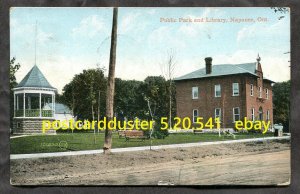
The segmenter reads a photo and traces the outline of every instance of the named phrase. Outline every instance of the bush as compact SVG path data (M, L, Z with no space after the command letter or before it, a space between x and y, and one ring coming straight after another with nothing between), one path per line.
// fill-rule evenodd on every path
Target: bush
M168 130L163 130L162 131L161 126L160 122L159 122L155 124L154 129L152 136L155 138L159 139L163 139L169 135L169 134Z
M148 137L146 138L150 138L150 136L151 130L149 129L145 130L143 130L144 134L144 136Z

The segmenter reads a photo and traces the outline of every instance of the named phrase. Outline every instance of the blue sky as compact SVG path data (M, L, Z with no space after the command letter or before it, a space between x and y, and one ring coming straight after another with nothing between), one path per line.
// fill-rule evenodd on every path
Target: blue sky
M289 65L290 55L285 53L290 51L290 18L289 13L284 14L276 13L271 8L119 8L118 38L117 53L116 76L125 79L143 80L149 75L161 75L164 62L170 49L174 51L176 60L175 77L179 76L204 67L204 58L208 56L213 57L213 64L238 63L255 62L258 52L261 57L261 61L265 76L275 81L284 81L290 79L290 70ZM21 64L21 68L17 74L17 82L21 80L34 64L35 24L37 20L37 64L47 78L49 82L61 92L64 85L71 81L74 75L80 72L84 69L97 67L97 64L108 69L111 27L112 19L112 8L12 8L10 13L11 57L16 57L17 61ZM194 18L227 19L227 23L215 22L188 23L178 22L179 18L190 18L193 22ZM239 19L250 18L255 22L229 22L232 17ZM160 22L161 18L170 18L177 19L177 22ZM268 20L260 23L257 18L265 18ZM279 19L283 14L284 18Z

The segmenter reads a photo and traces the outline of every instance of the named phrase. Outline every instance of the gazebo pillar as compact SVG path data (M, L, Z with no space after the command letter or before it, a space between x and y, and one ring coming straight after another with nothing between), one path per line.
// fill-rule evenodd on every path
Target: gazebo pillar
M53 105L52 107L53 111L52 109L53 114L52 112L52 117L54 117L55 111L55 94L53 94L53 100L52 98Z
M26 93L24 91L23 96L23 117L27 116L25 115L26 111L25 113L25 107L26 97L25 99Z
M40 110L39 115L40 119L42 117L42 113L41 100L41 91L39 94L39 110Z
M14 91L14 118L16 115L16 96Z

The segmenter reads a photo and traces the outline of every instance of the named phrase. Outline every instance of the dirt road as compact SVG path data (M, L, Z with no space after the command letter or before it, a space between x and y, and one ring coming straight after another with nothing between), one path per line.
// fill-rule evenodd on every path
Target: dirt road
M290 176L290 143L285 140L253 143L238 143L218 145L187 148L168 149L152 151L141 151L121 153L116 153L109 155L88 155L48 158L11 160L11 183L15 185L120 185L156 185L160 184L193 185L265 185L288 184Z

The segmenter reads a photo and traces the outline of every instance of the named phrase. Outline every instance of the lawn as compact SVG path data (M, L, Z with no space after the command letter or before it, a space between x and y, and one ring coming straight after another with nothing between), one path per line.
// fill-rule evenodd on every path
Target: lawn
M104 134L100 133L95 135L95 137L93 133L61 133L63 134L51 135L46 135L28 136L10 139L11 145L11 154L19 154L38 153L61 152L68 151L91 150L102 149L104 140ZM164 139L152 139L152 145L178 144L179 143L205 142L212 141L220 141L231 140L234 138L221 136L220 138L217 134L207 133L199 134L195 134L188 133L184 134L171 134ZM113 135L113 148L133 147L142 146L150 146L150 140L141 141L141 140L134 139L126 142L124 138L119 138L115 132ZM236 139L255 138L262 137L266 137L273 136L273 133L259 134L251 134L241 133L236 135ZM94 144L94 138L96 139Z

